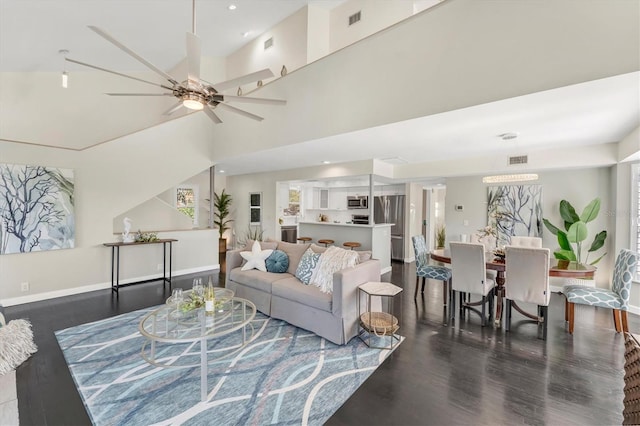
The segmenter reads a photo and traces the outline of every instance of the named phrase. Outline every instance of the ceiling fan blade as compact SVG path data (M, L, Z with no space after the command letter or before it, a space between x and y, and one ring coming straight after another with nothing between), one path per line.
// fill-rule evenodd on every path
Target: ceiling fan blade
M222 123L222 121L214 112L210 107L206 106L203 109L203 110L209 117L214 123L218 124Z
M69 58L65 58L66 61L80 65L98 70L105 72L111 73L119 76L131 79L158 87L160 87L169 90L173 90L173 88L160 84L142 79L125 74L115 71L104 68L79 61Z
M147 60L135 52L113 37L105 31L95 26L89 26L89 28L134 58L152 70L165 78L170 82L175 85L179 84L174 78L162 70L157 67Z
M106 95L113 96L153 96L151 97L158 96L174 96L173 93L105 93Z
M221 92L228 89L233 88L249 83L270 78L274 76L270 69L264 69L259 71L242 76L237 78L214 84L207 83L214 87L218 92Z
M163 111L163 115L170 115L177 111L181 108L183 107L183 105L182 101L179 101L178 103L174 105L169 109L164 112Z
M201 64L200 66L201 54L201 41L199 37L192 33L186 32L187 56L187 61L188 79L199 83L200 77L200 72Z
M259 104L282 105L286 105L286 100L272 99L262 98L258 98L239 96L223 95L223 99L227 101L242 102Z
M223 103L219 103L218 106L221 106L226 109L237 114L250 118L257 121L261 121L265 118L259 116L237 108L227 104Z

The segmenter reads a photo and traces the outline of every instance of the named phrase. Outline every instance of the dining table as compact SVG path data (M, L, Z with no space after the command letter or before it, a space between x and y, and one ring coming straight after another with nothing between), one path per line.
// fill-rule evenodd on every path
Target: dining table
M497 257L493 252L485 252L486 269L496 271L496 283L497 287L496 294L497 299L496 308L495 326L500 327L501 322L506 281L505 274L507 266L504 258ZM549 277L556 277L580 279L593 279L597 268L592 265L553 259L550 264ZM430 256L433 260L447 264L451 263L450 249L437 249L430 252ZM534 320L538 320L538 316L528 313L518 306L516 302L512 301L512 306L523 315Z

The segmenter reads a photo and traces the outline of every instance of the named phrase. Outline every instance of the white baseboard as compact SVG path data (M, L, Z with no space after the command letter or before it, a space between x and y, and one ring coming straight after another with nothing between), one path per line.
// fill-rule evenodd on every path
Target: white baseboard
M7 306L11 306L51 299L99 290L108 289L111 287L111 282L105 282L77 287L16 297L0 300L0 305ZM172 276L173 278L184 275L221 268L219 264L210 265L173 271ZM161 279L162 275L156 274L124 279L120 280L120 285L141 281L156 279Z
M382 268L381 271L381 275L392 271L392 267L390 266L388 267Z
M411 263L415 261L415 256L412 256L408 258L404 258L404 263Z

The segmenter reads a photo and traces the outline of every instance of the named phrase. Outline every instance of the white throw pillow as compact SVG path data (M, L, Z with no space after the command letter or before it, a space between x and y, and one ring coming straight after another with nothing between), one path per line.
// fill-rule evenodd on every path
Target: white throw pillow
M261 244L256 240L253 244L251 252L247 251L240 252L240 255L247 261L244 266L242 266L241 270L244 271L253 269L257 269L261 271L266 272L266 267L265 262L266 258L272 255L273 249L261 250Z

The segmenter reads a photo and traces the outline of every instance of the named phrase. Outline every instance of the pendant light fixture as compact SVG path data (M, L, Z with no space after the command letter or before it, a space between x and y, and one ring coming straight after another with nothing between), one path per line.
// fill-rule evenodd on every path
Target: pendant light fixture
M62 81L61 83L63 88L68 88L68 74L66 70L66 58L69 52L68 50L64 49L60 50L59 51L59 55L60 54L64 56L64 62L62 76Z
M531 181L538 180L538 174L510 174L508 175L501 175L487 176L483 177L482 182L485 183L497 183L514 182Z

